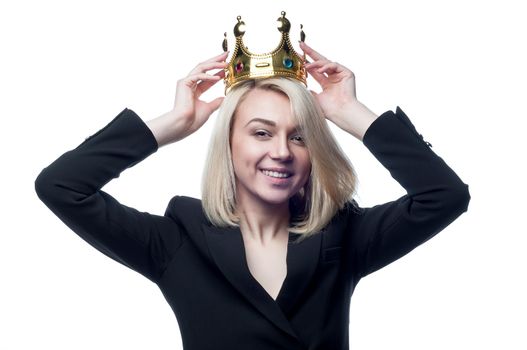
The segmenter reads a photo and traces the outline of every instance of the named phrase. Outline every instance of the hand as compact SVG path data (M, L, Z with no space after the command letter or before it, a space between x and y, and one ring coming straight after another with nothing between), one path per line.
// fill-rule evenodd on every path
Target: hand
M218 97L209 102L205 102L199 99L202 94L225 76L224 68L227 66L226 59L228 52L225 52L198 64L195 68L191 70L187 76L179 80L178 79L174 106L173 110L161 116L170 120L171 128L171 135L170 140L163 142L173 142L184 138L199 129L208 119L211 114L220 106L223 101L224 97ZM213 75L206 73L208 71L214 69L222 69Z
M310 90L317 100L328 118L332 120L345 105L350 105L357 102L355 87L355 76L352 71L336 62L332 62L313 49L304 42L300 42L300 48L314 61L306 64L306 69L311 76L319 83L322 88L322 92L318 94L312 90Z
M344 129L342 119L349 118L348 111L353 110L355 105L359 103L356 97L355 78L354 73L350 70L342 65L331 61L313 49L304 42L300 42L300 48L314 61L306 64L306 69L320 85L323 91L320 94L310 90L313 95L319 103L326 117L334 123Z

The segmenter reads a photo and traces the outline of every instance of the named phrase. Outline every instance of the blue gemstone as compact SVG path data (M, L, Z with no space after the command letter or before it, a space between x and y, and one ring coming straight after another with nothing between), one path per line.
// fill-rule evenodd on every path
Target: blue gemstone
M293 61L289 58L284 58L283 63L284 67L288 68L288 69L293 67Z

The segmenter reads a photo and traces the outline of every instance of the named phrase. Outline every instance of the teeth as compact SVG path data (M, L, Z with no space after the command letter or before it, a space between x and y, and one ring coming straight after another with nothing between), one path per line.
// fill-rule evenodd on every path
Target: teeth
M279 178L285 178L289 177L289 174L285 173L281 173L273 171L263 170L262 171L263 173L268 176Z

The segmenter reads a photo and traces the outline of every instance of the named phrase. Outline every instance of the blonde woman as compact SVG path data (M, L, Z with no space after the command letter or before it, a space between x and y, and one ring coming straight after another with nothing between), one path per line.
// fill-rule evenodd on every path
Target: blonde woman
M280 349L349 349L349 303L355 287L360 279L403 256L442 230L467 210L470 199L468 187L430 147L400 108L377 115L356 99L354 74L342 65L329 60L302 42L300 47L313 61L305 67L323 89L316 95L295 79L279 77L246 81L209 103L200 100L200 95L224 77L227 52L200 63L185 77L178 81L174 109L146 123L133 111L126 108L106 126L72 150L65 153L42 171L35 183L38 197L73 231L104 254L140 273L159 286L177 318L185 350ZM198 130L219 107L203 177L202 200L178 195L171 199L163 216L140 211L122 204L100 188L109 181L166 145L177 142ZM367 208L360 207L354 199L356 180L354 169L330 132L326 118L362 142L365 146L406 190L407 194L393 201Z

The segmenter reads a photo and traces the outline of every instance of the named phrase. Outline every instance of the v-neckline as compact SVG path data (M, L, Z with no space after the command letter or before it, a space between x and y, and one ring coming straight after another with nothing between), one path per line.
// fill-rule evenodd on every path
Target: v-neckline
M301 234L290 234L287 256L287 275L275 300L267 292L252 276L248 268L243 239L239 226L229 227L217 227L206 222L202 226L208 253L222 274L242 296L277 326L295 337L295 332L290 326L289 317L297 304L301 301L302 296L306 292L319 264L322 245L322 236L319 232L297 243L293 241L294 237Z
M249 267L249 263L248 263L245 243L243 234L239 226L237 231L240 236L241 241L243 249L242 248L243 259L245 267L248 272L251 279L256 285L268 295L270 299L277 303L279 303L280 296L283 294L284 288L286 284L290 278L291 262L290 263L291 257L290 259L291 254L290 249L294 242L294 237L298 237L299 235L288 230L288 239L286 249L286 275L280 286L276 299L272 297L269 293L264 287L256 278L252 273Z

